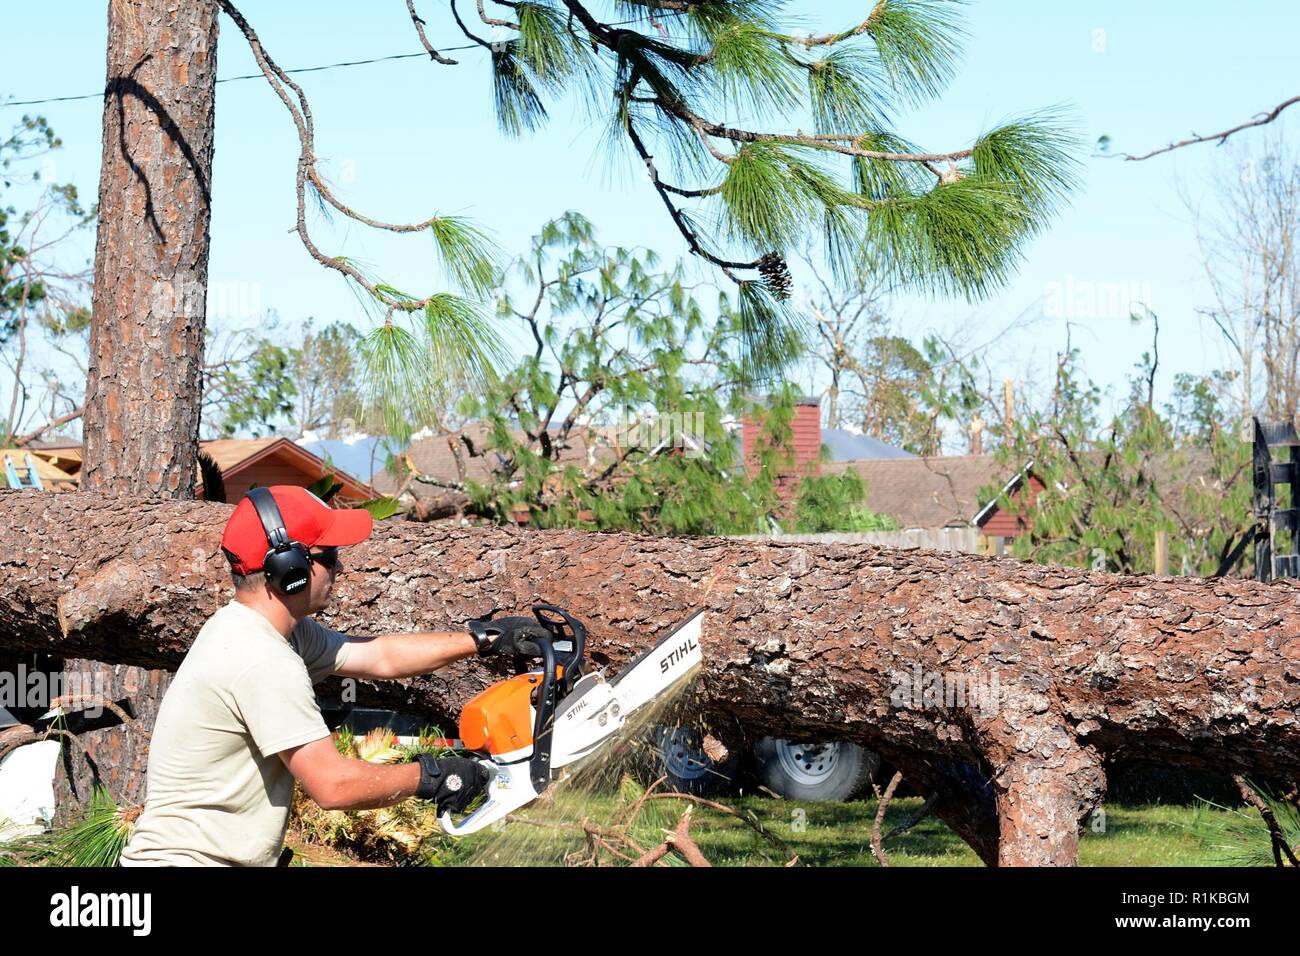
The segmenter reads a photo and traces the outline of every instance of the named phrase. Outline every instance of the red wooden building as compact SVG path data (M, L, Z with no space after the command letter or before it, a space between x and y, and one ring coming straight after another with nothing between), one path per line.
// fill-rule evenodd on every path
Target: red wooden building
M973 518L973 522L990 543L990 549L1000 553L1006 540L1018 537L1031 527L1032 520L1029 516L1029 512L1045 485L1033 471L1033 464L1031 460L1005 484L998 496L983 506ZM1004 508L999 502L1004 497L1009 499L1011 506Z

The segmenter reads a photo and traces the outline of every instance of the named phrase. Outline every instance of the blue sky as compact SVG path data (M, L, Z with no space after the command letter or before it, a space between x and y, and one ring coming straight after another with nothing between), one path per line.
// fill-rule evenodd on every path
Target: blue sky
M1056 103L1073 109L1084 154L1105 133L1116 150L1139 152L1188 134L1231 126L1295 94L1300 10L1293 1L1226 5L1208 1L1048 3L1025 0L976 0L964 9L970 37L956 78L941 100L901 119L900 132L929 149L959 148L1002 119ZM557 105L549 128L513 141L495 130L486 57L477 50L459 52L460 66L441 67L419 58L301 76L316 117L318 152L346 201L378 218L409 222L437 213L467 214L492 232L507 251L518 252L542 222L572 207L592 218L607 243L651 246L672 257L686 251L643 175L613 171L600 159L599 134L569 105ZM1069 322L1092 375L1107 386L1121 382L1149 342L1149 329L1134 328L1121 309L1094 315L1041 316L1053 293L1098 285L1146 293L1162 324L1162 391L1176 371L1206 371L1225 361L1215 333L1194 311L1212 302L1179 189L1200 196L1233 170L1226 149L1199 146L1140 163L1086 157L1082 184L1069 209L1027 247L1025 261L1008 288L976 304L902 295L891 305L905 332L918 339L929 329L986 338L1022 314L1035 320L1002 341L1008 375L1034 367L1045 377ZM296 140L286 111L263 81L253 80L218 86L211 277L234 321L251 321L239 311L274 309L284 321L346 319L366 328L371 320L339 277L316 266L293 235ZM3 1L0 17L0 96L22 100L94 92L104 84L105 3L87 0ZM278 62L287 68L419 51L404 4L322 1L309 5L247 0L240 6ZM427 237L382 237L359 227L316 226L322 248L366 260L402 289L431 290L437 283ZM51 172L93 196L98 177L101 106L94 100L39 106L66 143ZM791 2L814 30L858 22L870 2ZM218 59L223 78L256 70L242 37L223 17ZM436 46L463 43L441 3L425 0L421 8ZM24 109L0 109L0 128L8 128ZM1241 134L1241 146L1268 135L1262 130Z

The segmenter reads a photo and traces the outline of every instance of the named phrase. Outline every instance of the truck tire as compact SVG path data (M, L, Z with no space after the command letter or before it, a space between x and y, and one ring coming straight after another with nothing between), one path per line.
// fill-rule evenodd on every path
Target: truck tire
M696 729L683 725L664 725L655 730L656 765L653 776L666 775L665 788L672 791L702 796L714 795L730 786L738 768L740 758L733 751L721 762L714 761L702 750L702 734Z
M803 742L764 737L755 744L753 750L758 778L766 788L787 799L811 801L842 801L852 799L865 791L880 767L880 757L874 752L848 742Z

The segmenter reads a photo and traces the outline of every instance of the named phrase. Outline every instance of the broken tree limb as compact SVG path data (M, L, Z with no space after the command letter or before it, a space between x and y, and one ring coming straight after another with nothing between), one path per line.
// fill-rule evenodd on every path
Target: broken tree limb
M658 863L670 851L670 846L667 842L663 842L651 850L647 851L631 863L629 867L636 868L651 867Z
M896 771L893 775L883 794L876 787L876 793L878 800L878 806L874 819L871 834L871 846L873 854L881 867L888 868L892 866L883 850L883 841L881 835L881 828L887 811L896 790L903 778L901 773Z
M667 836L665 842L670 845L675 852L692 867L708 868L712 866L689 835L689 828L692 817L692 807L688 806L681 816L677 825L673 832Z
M988 863L1061 865L1075 862L1078 823L1104 795L1106 764L1119 757L1271 778L1293 785L1300 755L1300 584L1111 575L979 556L871 547L444 527L389 521L364 544L345 550L335 604L322 622L351 633L454 627L489 612L523 612L536 600L565 605L588 624L592 661L615 671L695 608L705 609L699 705L754 735L851 740L880 751ZM229 577L217 544L229 505L6 490L0 500L0 641L8 648L157 668L175 668L204 619L230 598ZM465 701L497 677L480 661L464 661L422 679L361 686L361 699L450 722Z
M680 817L674 829L666 832L664 841L654 848L644 852L629 864L633 868L649 867L657 864L670 852L674 852L691 867L708 868L712 866L688 833L692 817L693 807L688 805Z
M786 861L783 865L787 867L798 865L799 857L787 844L765 827L752 811L739 811L727 805L692 794L679 792L653 793L655 783L638 802L637 807L645 800L681 800L708 808L734 817L742 822L758 835L785 855Z

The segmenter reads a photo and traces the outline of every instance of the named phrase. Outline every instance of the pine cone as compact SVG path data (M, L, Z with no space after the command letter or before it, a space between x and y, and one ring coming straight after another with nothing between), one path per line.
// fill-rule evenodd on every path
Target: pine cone
M759 259L757 268L762 277L765 284L774 297L780 301L784 301L789 298L793 283L792 277L786 260L780 253L771 252L764 255Z

